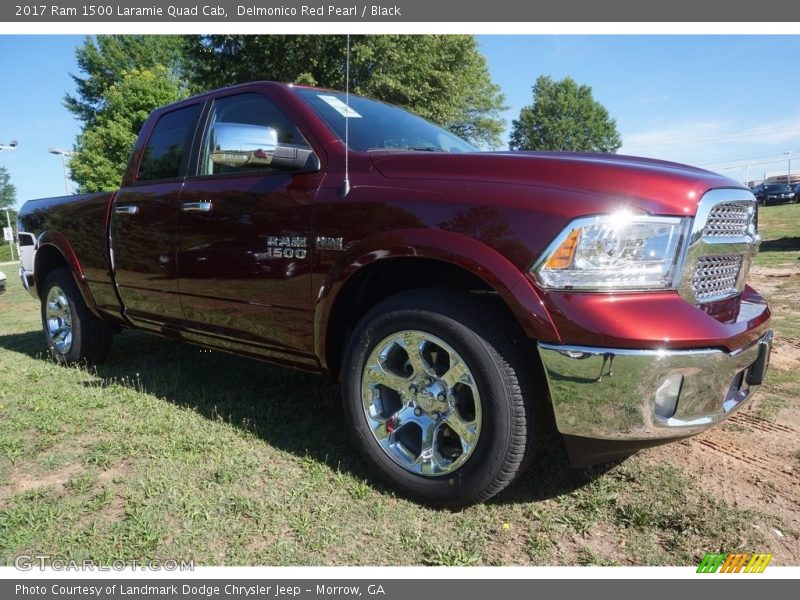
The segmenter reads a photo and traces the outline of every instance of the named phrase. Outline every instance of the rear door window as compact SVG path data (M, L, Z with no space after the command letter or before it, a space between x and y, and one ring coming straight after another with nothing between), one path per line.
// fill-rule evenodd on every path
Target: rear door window
M154 180L174 178L180 175L184 157L188 154L187 150L191 142L200 108L199 104L166 113L160 117L153 130L145 148L139 169L138 180Z

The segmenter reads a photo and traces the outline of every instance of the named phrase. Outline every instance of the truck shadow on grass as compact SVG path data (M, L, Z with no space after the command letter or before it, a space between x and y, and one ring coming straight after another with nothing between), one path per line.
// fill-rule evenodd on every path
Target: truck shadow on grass
M762 241L759 250L761 253L768 252L787 252L800 250L800 237L782 237L780 238Z
M253 433L275 448L323 463L333 470L346 471L384 493L388 492L352 441L341 405L338 385L323 377L160 338L139 332L126 332L115 337L111 360L88 370L93 377L82 383L87 386L122 384L159 398L174 405L189 408L213 421L221 420ZM571 469L559 439L550 433L543 449L537 455L528 471L490 503L511 504L540 501L562 495L588 484L614 465ZM30 332L0 336L0 348L48 362L41 332Z

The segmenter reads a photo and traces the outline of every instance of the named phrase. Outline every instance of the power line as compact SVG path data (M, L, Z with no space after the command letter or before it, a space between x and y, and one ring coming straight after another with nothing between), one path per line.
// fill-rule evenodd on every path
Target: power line
M740 161L748 161L759 158L762 158L778 154L778 151L773 151L750 155L745 157L741 157L721 159L699 163L693 163L697 166L703 166L732 163ZM800 152L798 149L793 149L792 152Z
M744 169L746 167L750 167L766 165L781 163L782 164L786 163L786 159L777 160L764 162L750 163L740 165L724 167L716 168L713 170L719 171L740 169Z
M689 135L674 138L670 140L654 143L647 143L631 145L625 145L625 149L646 148L658 146L669 146L679 144L692 143L719 142L737 139L760 138L778 133L783 134L800 134L800 127L788 129L784 128L766 129L751 133L736 135L718 137L702 138L696 138Z

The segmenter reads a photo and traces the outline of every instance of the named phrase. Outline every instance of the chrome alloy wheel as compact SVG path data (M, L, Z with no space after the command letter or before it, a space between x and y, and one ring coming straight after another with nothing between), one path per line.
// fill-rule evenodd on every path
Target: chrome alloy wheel
M471 372L462 357L450 346L438 337L422 331L404 330L388 336L377 344L367 359L361 378L361 391L364 413L375 440L393 461L410 472L426 476L435 476L451 473L463 465L475 450L480 434L482 420L479 391Z
M45 312L47 332L56 352L61 355L66 355L71 349L73 336L72 317L70 303L64 291L59 286L55 285L50 288L47 296Z

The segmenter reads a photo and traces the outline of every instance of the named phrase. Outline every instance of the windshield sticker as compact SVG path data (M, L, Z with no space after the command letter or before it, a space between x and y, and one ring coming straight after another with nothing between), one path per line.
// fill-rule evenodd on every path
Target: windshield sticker
M329 105L346 118L361 118L363 117L351 107L349 107L336 96L319 94L318 97Z

